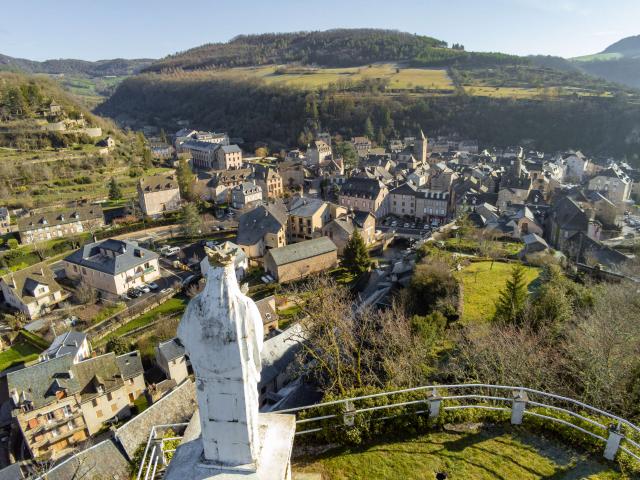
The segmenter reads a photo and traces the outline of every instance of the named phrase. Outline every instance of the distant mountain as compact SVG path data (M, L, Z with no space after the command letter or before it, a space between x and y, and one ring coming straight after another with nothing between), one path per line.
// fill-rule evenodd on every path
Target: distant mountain
M72 59L58 59L48 60L41 62L25 59L12 57L0 54L0 70L9 71L13 71L32 74L36 73L49 74L84 75L91 77L116 76L122 76L134 74L153 63L154 59L117 59L101 60L93 62L89 61Z
M584 72L594 76L640 89L640 35L625 38L618 41L608 47L601 52L596 54L577 57L569 60Z
M607 54L614 53L619 54L626 58L640 58L640 35L635 36L627 37L611 45L605 49L602 53Z

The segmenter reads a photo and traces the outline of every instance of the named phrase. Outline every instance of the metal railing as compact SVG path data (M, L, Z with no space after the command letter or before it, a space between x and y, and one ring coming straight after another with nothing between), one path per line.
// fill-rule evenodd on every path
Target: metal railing
M358 418L363 422L377 422L405 416L425 415L432 419L439 417L441 412L472 409L502 412L509 415L511 424L520 425L527 417L577 430L603 444L603 457L613 461L620 450L640 463L640 427L623 418L574 399L525 387L481 384L454 384L450 385L432 385L380 393L271 412L296 415L296 436L308 435L331 429L354 427ZM158 428L176 428L172 425L153 427L139 470L137 480L154 480L157 464L164 466L165 454L157 458L164 445Z

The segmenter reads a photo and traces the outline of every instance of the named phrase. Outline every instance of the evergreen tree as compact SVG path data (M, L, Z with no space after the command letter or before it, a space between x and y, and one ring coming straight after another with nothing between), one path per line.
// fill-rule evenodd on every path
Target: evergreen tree
M187 159L183 156L179 161L177 169L177 178L180 191L182 198L188 200L192 200L193 190L193 173Z
M525 270L521 263L513 265L511 276L507 282L496 304L496 310L494 320L505 323L520 323L524 316L527 300L528 291L525 276Z
M167 144L169 143L168 140L166 133L164 129L161 129L160 132L160 139L163 143Z
M111 177L109 185L109 199L112 200L117 200L122 198L122 193L120 187L114 177Z
M142 160L142 164L145 169L148 169L153 167L152 156L151 150L150 149L145 147L143 151Z
M342 265L350 271L353 275L358 276L367 271L368 271L372 263L364 241L357 228L346 245L343 254Z
M182 209L182 226L185 236L193 238L200 234L202 229L202 220L198 211L197 206L193 203L186 203Z
M364 128L364 134L367 138L372 139L373 139L375 135L374 131L374 127L370 117L367 117L365 121Z

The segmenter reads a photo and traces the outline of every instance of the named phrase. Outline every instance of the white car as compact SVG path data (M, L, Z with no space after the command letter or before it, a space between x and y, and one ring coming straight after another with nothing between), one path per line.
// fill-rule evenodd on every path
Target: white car
M144 293L149 293L151 290L149 286L147 285L142 285L142 286L138 288Z

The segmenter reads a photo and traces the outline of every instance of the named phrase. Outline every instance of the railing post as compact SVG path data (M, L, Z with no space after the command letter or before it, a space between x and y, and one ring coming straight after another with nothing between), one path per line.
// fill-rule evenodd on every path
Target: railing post
M511 424L516 425L521 425L528 398L527 393L521 390L516 390L518 391L513 391L512 398L511 420Z
M608 436L604 452L604 457L608 460L614 460L620 445L621 440L623 437L619 423L618 425L613 424L609 426L609 436Z
M438 394L435 388L427 395L427 399L429 407L429 418L434 418L439 416L442 399Z
M344 425L350 427L354 426L355 420L355 409L354 405L352 401L345 401L345 411L343 415L343 421Z

